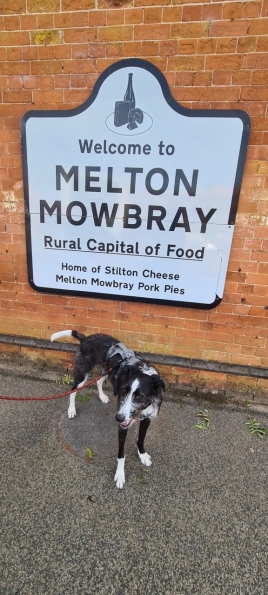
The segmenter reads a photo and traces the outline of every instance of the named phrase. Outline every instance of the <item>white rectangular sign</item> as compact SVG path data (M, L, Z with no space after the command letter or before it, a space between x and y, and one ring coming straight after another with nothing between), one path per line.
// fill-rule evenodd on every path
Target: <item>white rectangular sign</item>
M79 107L68 111L28 111L22 119L22 137L29 283L38 291L127 300L157 302L191 307L208 308L216 306L222 298L244 165L250 129L250 119L244 111L187 110L173 99L163 74L152 64L138 59L117 62L100 76L89 99Z

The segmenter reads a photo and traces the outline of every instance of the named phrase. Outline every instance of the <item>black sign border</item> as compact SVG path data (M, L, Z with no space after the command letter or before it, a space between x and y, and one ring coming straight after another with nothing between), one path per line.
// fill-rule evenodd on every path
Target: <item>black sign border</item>
M158 81L161 87L164 98L171 108L179 114L189 117L241 118L243 125L243 130L230 210L229 214L228 225L234 226L235 222L245 162L251 127L251 122L247 113L242 110L229 110L191 109L181 106L172 95L164 74L153 64L145 60L136 58L121 60L110 66L99 76L90 95L84 103L77 107L69 110L32 110L25 113L21 120L21 139L25 210L26 246L27 257L28 279L30 285L35 291L52 294L69 295L94 299L104 299L147 303L199 309L213 309L223 300L216 295L214 302L208 304L152 298L124 296L115 294L110 295L94 292L88 292L63 289L45 288L34 285L33 277L31 226L31 216L29 210L29 194L26 125L29 118L36 117L62 117L66 118L75 116L86 110L95 100L102 85L106 78L118 70L130 67L136 67L144 69L151 73Z

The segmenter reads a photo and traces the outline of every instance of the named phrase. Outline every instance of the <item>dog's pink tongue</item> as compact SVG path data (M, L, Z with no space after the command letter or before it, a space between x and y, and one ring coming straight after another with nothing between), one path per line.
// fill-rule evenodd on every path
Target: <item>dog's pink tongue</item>
M127 427L131 424L132 420L131 418L130 420L126 422L122 422L121 424L123 427Z

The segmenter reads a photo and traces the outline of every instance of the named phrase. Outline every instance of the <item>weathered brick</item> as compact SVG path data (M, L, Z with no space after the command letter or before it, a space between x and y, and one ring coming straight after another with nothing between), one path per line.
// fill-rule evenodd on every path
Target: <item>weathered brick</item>
M209 28L209 36L216 37L238 36L242 36L247 34L248 26L248 20L241 20L227 21L221 20L223 21L212 21Z
M162 18L162 8L157 7L154 7L150 8L145 8L144 11L144 23L146 24L157 23L161 22Z
M230 71L218 71L214 72L212 80L213 84L218 85L226 85L230 84L232 76L232 72Z
M178 52L180 55L183 54L187 54L187 55L196 53L197 44L197 40L193 39L194 40L188 39L181 39L179 40L178 41Z
M245 57L244 64L244 68L256 69L260 69L267 68L267 54L255 54L253 55L246 55Z
M241 18L243 5L242 2L227 2L223 4L222 18L225 19L231 19L231 20L235 19L239 19Z
M124 23L124 12L125 11L117 9L119 10L107 10L106 16L106 20L107 26L118 25L123 25Z
M66 29L64 31L64 39L65 43L80 43L95 42L97 39L97 28L91 27L87 28L81 29L80 28Z
M252 18L260 16L262 7L262 2L257 0L258 1L248 1L242 4L242 17L247 18Z
M237 38L229 37L223 38L223 37L217 39L217 53L221 54L224 53L235 53L237 48Z
M16 14L21 14L26 12L26 0L0 0L0 10L1 14L7 15Z
M241 89L241 98L245 100L266 101L268 101L268 87L261 87L255 86L253 87L245 87Z
M182 12L182 8L179 6L172 6L163 9L163 22L170 22L172 23L177 22L181 20Z
M86 11L82 12L77 12L71 13L71 20L70 25L73 27L78 27L83 28L88 26L89 24L89 13L88 11L84 12Z
M67 60L64 64L64 72L67 74L95 73L96 71L96 63L94 59L88 59L86 60L82 59L80 60Z
M266 36L261 36L257 38L257 44L256 51L259 52L267 52L268 50L268 35Z
M202 10L203 6L198 4L196 5L183 6L182 19L182 21L201 21L202 19Z
M3 28L7 31L21 30L20 29L20 17L18 16L8 16L3 19L3 23L4 27Z
M111 43L111 44L107 44L106 53L106 54L108 58L111 57L122 58L124 55L123 43Z
M143 9L139 8L130 8L125 10L125 24L139 24L143 22Z
M59 104L63 102L63 92L60 90L52 90L46 91L44 90L40 91L36 90L34 91L33 92L33 102L36 103L42 103L46 104L59 103Z
M37 17L37 28L40 29L53 29L54 27L54 15L52 14L39 14Z
M30 91L25 90L21 91L22 90L18 90L14 91L4 91L3 94L3 102L6 103L30 103L32 100L32 92Z
M209 26L209 22L205 22L195 23L180 23L171 25L171 38L197 38L204 37L208 36Z
M169 37L170 26L167 24L163 24L161 23L157 25L153 24L154 25L136 25L134 29L134 40L159 40L168 39Z
M37 45L54 45L59 43L63 43L63 38L62 31L56 30L52 30L50 31L32 31L31 34L31 43Z
M160 44L160 55L165 56L172 56L177 54L178 52L178 41L176 40L173 40L169 41L161 41Z
M159 54L159 42L149 41L143 41L141 45L141 51L143 55L148 56L155 56Z
M129 41L132 41L133 37L133 30L132 26L128 25L129 26L117 26L103 27L99 27L98 32L98 41L103 42Z
M123 47L124 53L124 57L140 57L142 52L141 51L142 42L126 42Z
M0 45L7 46L20 46L27 45L30 43L30 39L29 32L25 31L16 31L14 32L4 32L0 33Z
M62 72L62 67L61 63L50 60L52 61L42 60L44 61L37 62L33 62L32 65L32 70L31 74L35 75L50 74L58 74Z
M249 35L267 35L268 29L268 18L263 18L259 19L255 19L250 22L248 31Z
M197 41L197 53L202 54L212 54L216 52L217 40L216 38L202 38L198 40Z
M32 13L43 13L56 12L60 11L60 0L27 0L27 12Z
M231 55L229 56L206 56L205 61L205 65L207 69L212 70L234 70L241 69L243 61L243 56L237 55Z
M256 49L257 41L257 37L255 36L249 36L245 37L241 37L238 39L237 48L237 52L241 53L250 52L254 52Z
M62 10L65 11L74 11L95 9L95 0L62 0ZM55 0L50 0L53 1Z
M177 56L175 57L170 57L168 60L168 68L175 71L182 70L190 71L193 70L195 71L203 69L204 65L204 58L201 56Z

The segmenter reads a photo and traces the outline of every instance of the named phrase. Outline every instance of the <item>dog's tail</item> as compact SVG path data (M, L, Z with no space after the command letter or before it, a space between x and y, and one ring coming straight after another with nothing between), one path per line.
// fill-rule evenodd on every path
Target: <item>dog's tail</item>
M72 336L81 342L85 340L86 338L86 336L85 335L74 330L64 330L66 331L61 331L53 334L51 337L51 342L52 342L57 339L63 337L70 337Z

